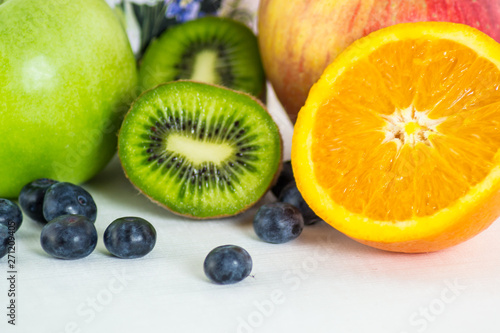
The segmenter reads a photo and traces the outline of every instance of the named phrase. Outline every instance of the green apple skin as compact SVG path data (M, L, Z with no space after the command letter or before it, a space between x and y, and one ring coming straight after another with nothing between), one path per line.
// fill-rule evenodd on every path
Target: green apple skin
M124 113L135 96L137 85L137 73L136 64L125 32L109 6L102 0L6 0L0 6L0 197L12 198L18 196L22 186L37 178L48 178L76 183L81 183L91 178L107 164L116 151L117 132Z

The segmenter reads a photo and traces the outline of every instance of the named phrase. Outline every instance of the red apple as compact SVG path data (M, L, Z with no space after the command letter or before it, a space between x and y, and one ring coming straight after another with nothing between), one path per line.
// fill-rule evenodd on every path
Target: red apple
M258 15L259 43L266 73L277 95L293 122L298 112L305 102L308 93L312 85L317 81L328 64L345 48L355 40L375 30L398 23L424 21L447 21L468 24L488 34L493 38L500 42L500 0L494 0L292 0L261 0Z

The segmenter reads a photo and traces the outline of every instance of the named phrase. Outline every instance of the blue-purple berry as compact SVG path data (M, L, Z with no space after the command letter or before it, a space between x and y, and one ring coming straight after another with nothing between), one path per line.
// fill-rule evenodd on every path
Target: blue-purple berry
M142 218L136 217L122 217L114 221L106 228L103 239L105 246L111 254L120 258L129 259L142 257L152 251L156 242L156 231L152 224Z
M254 217L253 224L254 230L259 238L267 242L277 244L288 242L298 237L302 232L304 225L303 217L298 208L287 203L275 202L276 203L265 204L261 206Z
M207 277L213 282L219 284L233 284L241 281L247 277L251 272L253 264L250 254L244 249L238 246L232 245L224 245L215 248L208 254L204 262L204 271Z
M84 216L78 215L61 215L50 221L43 227L40 238L41 245L45 252L54 257L62 259L79 259L88 256L96 248L98 236L94 223Z
M20 208L13 202L7 199L0 198L0 224L5 226L11 231L16 232L21 225L23 220L23 216Z
M9 238L12 235L10 234L8 228L2 224L0 224L0 258L4 257L7 253L8 252Z
M19 203L25 214L33 220L39 222L43 223L47 223L47 221L44 217L43 212L43 204L45 195L49 187L58 182L51 179L46 178L42 178L33 181L25 185L21 190L19 197Z
M290 160L283 162L281 171L279 175L275 185L271 188L272 193L274 194L277 199L284 187L294 180L294 177L291 162Z
M279 196L278 201L290 204L298 208L302 215L304 219L304 225L310 225L322 220L316 215L306 202L301 194L298 189L295 180L284 187L281 192Z
M45 195L43 206L43 213L44 217L48 222L59 216L64 215L79 215L86 216L91 222L95 222L97 214L97 207L91 195L86 190L79 186L65 182L60 182L49 187Z

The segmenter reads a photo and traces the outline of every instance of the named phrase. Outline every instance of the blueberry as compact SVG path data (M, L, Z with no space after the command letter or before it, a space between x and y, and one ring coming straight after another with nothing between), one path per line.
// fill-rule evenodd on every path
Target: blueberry
M10 234L8 228L2 224L0 224L0 258L4 257L7 254L8 250L8 246Z
M19 203L25 214L29 216L32 220L43 223L47 223L47 221L43 215L43 203L46 192L49 187L58 182L51 179L43 178L29 183L23 187L20 193L19 198Z
M97 232L95 226L87 217L79 215L63 215L57 217L46 224L42 230L40 239L42 248L49 254L57 258L64 259L79 259L88 256L95 248L97 244Z
M302 214L304 219L304 224L309 225L313 224L321 220L308 205L303 198L301 194L298 189L295 180L284 187L278 199L281 202L288 203L298 208Z
M278 198L283 188L291 182L294 181L294 177L292 168L291 161L285 161L284 163L283 161L282 169L276 183L271 189L272 193Z
M138 217L122 217L112 222L106 229L104 235L104 243L109 252L117 257L129 259L142 257L152 251L156 242L156 229L147 221Z
M231 245L223 245L215 248L208 254L204 262L204 271L207 277L212 281L218 284L231 284L236 283L246 278L250 273L252 269L252 259L248 252L239 246Z
M23 217L22 213L20 209L16 204L11 201L7 199L0 199L0 224L4 225L10 230L14 232L18 230L22 223Z
M97 207L91 195L81 187L67 182L61 182L50 186L45 195L43 206L43 214L46 220L49 221L59 216L68 214L73 215L82 215L87 217L91 222L95 222L97 213Z
M304 221L302 215L297 207L286 203L276 202L274 203L266 204L261 206L254 217L253 224L254 229L258 237L266 242L278 244L287 242L296 238L301 234L304 226Z

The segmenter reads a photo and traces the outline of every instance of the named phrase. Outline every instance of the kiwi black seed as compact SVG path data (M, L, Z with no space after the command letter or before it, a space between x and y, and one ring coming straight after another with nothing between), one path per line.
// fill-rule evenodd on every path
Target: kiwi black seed
M218 17L205 17L177 25L164 32L157 40L153 41L147 49L141 62L139 73L140 87L145 90L152 88L162 83L178 80L192 80L221 85L259 97L263 91L265 82L265 77L262 65L256 36L247 26L231 19Z
M189 81L177 81L158 86L139 97L125 117L119 136L119 156L126 175L135 186L149 198L177 214L202 219L235 215L249 208L265 194L275 179L281 163L282 143L278 128L264 106L250 95L214 85Z

